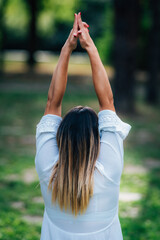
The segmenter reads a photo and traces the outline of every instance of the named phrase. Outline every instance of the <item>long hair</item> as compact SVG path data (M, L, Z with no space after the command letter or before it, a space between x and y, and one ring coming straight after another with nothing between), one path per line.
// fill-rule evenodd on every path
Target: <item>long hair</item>
M59 205L61 209L65 208L65 210L72 209L72 214L78 215L79 210L81 214L85 212L89 203L89 199L93 196L94 174L94 170L95 164L99 154L100 145L100 141L98 127L98 117L94 110L88 107L78 106L73 108L66 114L61 122L57 132L56 138L59 151L59 158L53 169L48 188L52 191L52 202L55 203L57 198Z

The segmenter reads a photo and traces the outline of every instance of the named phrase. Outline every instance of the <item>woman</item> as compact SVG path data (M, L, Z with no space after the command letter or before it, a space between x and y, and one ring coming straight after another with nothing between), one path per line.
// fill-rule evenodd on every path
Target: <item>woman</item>
M75 15L74 24L69 36L61 51L58 63L52 78L48 94L48 99L44 115L37 126L36 137L36 147L37 149L35 161L36 169L39 176L42 194L44 199L45 207L41 235L41 240L95 240L119 240L123 239L118 216L118 204L120 180L123 167L123 141L126 137L131 129L130 125L120 120L115 111L112 90L107 75L96 48L88 32L88 25L81 20L81 12ZM98 116L91 108L79 106L73 108L62 119L61 114L61 105L67 82L67 72L70 55L72 51L76 48L78 38L82 47L87 51L91 63L93 82L99 103L99 111Z

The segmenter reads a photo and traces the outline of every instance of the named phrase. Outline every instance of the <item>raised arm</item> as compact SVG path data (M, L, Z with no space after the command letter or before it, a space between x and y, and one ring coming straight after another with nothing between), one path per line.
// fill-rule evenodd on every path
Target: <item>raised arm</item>
M82 23L81 16L81 14L78 14L78 23L81 33L80 31L79 37L80 43L82 47L82 48L86 49L90 59L92 71L92 74L93 82L97 97L98 97L100 110L106 109L115 111L113 95L109 80L105 69L99 56L98 51L95 45L88 32L84 27Z
M60 116L61 116L61 106L67 83L67 76L69 60L71 52L76 48L77 44L78 34L77 15L78 14L75 14L75 18L73 28L70 33L70 34L63 47L62 48L58 62L58 63L55 70L53 74L48 93L48 98L46 107L44 115L49 114L54 114Z

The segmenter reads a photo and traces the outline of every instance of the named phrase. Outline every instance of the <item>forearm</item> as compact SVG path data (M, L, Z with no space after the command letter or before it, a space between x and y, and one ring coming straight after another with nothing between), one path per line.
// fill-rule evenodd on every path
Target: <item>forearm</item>
M110 83L105 69L102 63L96 47L94 46L96 45L91 45L93 46L87 49L86 49L88 53L90 59L92 71L92 75L94 87L99 101L100 108L102 108L102 109L106 107L111 106L111 108L114 108L114 106L112 106L113 100L113 95Z
M61 51L57 66L53 74L49 89L48 94L48 101L51 102L49 103L54 102L55 105L60 105L62 101L65 91L67 83L67 76L69 60L71 52L72 52L68 46L66 42Z

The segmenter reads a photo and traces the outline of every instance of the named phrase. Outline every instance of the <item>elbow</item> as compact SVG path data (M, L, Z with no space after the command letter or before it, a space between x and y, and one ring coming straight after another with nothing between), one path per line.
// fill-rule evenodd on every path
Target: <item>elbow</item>
M114 98L112 92L110 95L106 96L105 102L108 102L106 103L111 105L114 104Z
M46 108L49 109L51 105L51 102L49 98L47 100Z
M107 98L106 98L101 101L99 101L100 106L100 110L110 109L111 110L115 111L114 102L114 100L113 95L109 97L108 95Z
M53 98L49 98L48 96L47 103L47 107L50 108L52 106L54 106L58 108L60 106L62 101L60 99L56 99L52 97Z
M109 97L108 102L108 106L109 104L110 108L115 110L114 103L114 99L113 94Z
M51 94L48 94L47 103L51 102L53 97Z
M112 104L114 104L114 98L112 93L111 96L109 98L109 102Z

